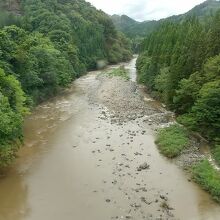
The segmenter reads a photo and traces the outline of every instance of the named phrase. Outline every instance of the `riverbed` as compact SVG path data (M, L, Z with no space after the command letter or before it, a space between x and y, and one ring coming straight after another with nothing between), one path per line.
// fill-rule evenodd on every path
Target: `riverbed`
M10 169L8 175L0 180L0 220L78 220L143 219L204 220L220 220L220 206L212 200L210 196L197 185L190 181L186 173L173 161L167 159L160 154L154 142L156 130L173 122L173 115L169 112L159 103L150 98L136 83L136 71L135 67L136 57L131 62L120 64L130 71L131 82L117 77L110 78L99 71L91 72L75 81L70 88L66 90L60 95L37 107L31 115L26 119L24 128L25 138L24 144L15 163ZM108 67L105 71L118 67L118 65ZM153 120L156 115L157 121Z

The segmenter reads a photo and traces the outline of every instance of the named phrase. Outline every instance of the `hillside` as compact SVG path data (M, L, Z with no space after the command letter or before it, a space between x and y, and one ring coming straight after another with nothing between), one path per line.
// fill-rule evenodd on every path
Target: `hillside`
M219 9L220 9L220 2L215 0L208 0L203 3L194 7L194 8L187 12L187 13L175 16L172 16L165 19L162 19L158 21L153 20L151 21L138 22L132 19L125 15L120 16L116 15L113 15L112 18L113 21L118 30L122 31L126 35L131 38L142 37L147 35L151 33L158 28L158 26L165 21L170 21L179 22L185 19L190 16L195 16L202 20L203 18L213 14Z
M180 115L179 120L191 129L198 131L211 141L219 141L219 130L220 126L218 106L220 102L219 95L219 82L220 40L219 38L220 10L210 17L207 7L211 10L212 6L219 5L219 2L208 1L192 9L188 14L194 14L201 15L202 10L206 17L202 15L201 20L196 17L187 17L176 23L176 19L168 20L164 20L163 24L155 31L145 38L141 45L141 54L138 60L137 65L139 76L139 80L147 85L147 86L156 96L161 98L165 104Z
M152 32L158 25L158 22L156 21L151 21L139 22L125 15L120 16L118 15L114 15L111 17L113 22L117 29L121 31L127 36L131 38L140 37L144 36L148 33Z
M137 25L141 22L138 22L131 18L125 15L120 16L118 15L112 15L112 17L111 17L113 22L117 29L121 31L125 31L131 27L132 26Z
M220 4L219 0L208 0L203 3L194 7L194 8L182 16L186 15L184 16L194 15L198 17L203 17L214 14L216 11L220 9Z
M220 1L214 0L206 0L206 1L196 6L189 11L187 13L175 16L172 16L166 19L162 19L161 21L167 20L176 21L180 21L186 18L191 16L195 16L201 20L202 20L207 17L215 14L220 8Z
M0 134L0 168L10 164L15 155L22 137L23 120L29 109L55 95L64 87L68 87L71 82L83 74L88 70L96 69L99 62L106 63L116 63L129 60L132 56L130 48L130 41L121 33L116 30L109 16L102 12L83 0L6 0L1 2L0 25Z

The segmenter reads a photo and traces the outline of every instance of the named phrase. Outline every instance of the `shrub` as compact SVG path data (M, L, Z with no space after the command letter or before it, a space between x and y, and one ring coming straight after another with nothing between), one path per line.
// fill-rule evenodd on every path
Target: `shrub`
M187 130L179 125L173 125L169 127L164 129L162 129L160 130L157 136L156 143L158 146L161 153L170 158L173 158L179 155L182 151L185 148L189 145L189 141L188 134Z
M202 161L193 166L193 167L192 171L194 180L199 184L212 195L213 199L219 202L220 202L220 173L210 164L208 160L203 160L205 161Z

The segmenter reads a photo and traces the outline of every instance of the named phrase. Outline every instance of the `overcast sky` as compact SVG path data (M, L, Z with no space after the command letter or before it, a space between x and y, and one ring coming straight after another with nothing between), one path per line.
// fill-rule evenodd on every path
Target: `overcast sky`
M102 10L111 15L115 14L119 14L120 15L125 14L134 19L139 20L137 21L151 20L156 19L156 20L167 17L173 15L181 14L186 12L192 8L196 5L201 3L205 1L203 0L86 0L89 2L97 8Z

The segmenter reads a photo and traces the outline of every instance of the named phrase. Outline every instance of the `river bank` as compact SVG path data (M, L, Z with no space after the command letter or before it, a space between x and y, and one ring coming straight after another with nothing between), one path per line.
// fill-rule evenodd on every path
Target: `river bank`
M71 88L52 100L39 106L25 122L25 146L21 149L19 158L7 177L0 181L0 220L70 220L74 219L81 220L89 219L93 220L124 219L167 219L218 220L220 213L220 206L213 201L209 195L192 182L188 182L188 177L176 163L165 158L159 153L155 143L155 133L160 128L174 122L174 115L168 111L159 103L151 99L135 81L135 59L130 62L123 64L133 77L133 81L128 81L118 77L109 77L98 71L92 72L74 82ZM106 71L119 66L119 65L109 67Z

